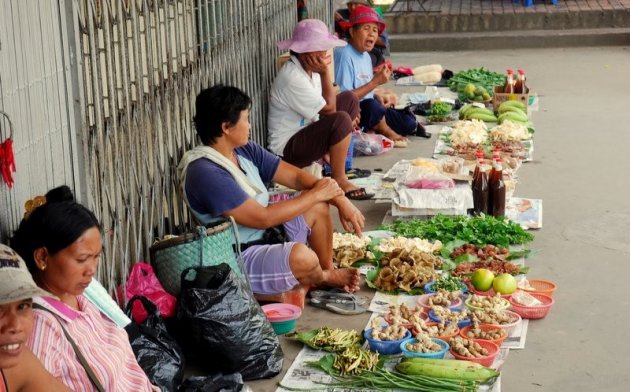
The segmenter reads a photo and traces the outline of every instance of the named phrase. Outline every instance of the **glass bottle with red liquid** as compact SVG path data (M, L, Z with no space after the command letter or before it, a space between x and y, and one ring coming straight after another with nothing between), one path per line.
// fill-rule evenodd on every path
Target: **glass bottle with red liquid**
M473 177L472 187L473 201L473 215L485 214L489 214L489 179L488 177L490 166L485 164L483 157L483 153L481 153L481 158L478 159L477 167L475 169L475 174Z
M502 166L502 161L500 155L497 154L493 166L488 186L489 187L490 205L489 213L495 217L501 217L505 216L506 194L506 186L503 179Z
M513 72L512 68L507 70L507 75L505 84L503 89L503 93L509 94L513 94L515 92L515 88L514 84L515 84Z
M524 72L521 68L517 70L518 75L514 85L514 92L518 94L525 94L529 91L526 85L526 80Z

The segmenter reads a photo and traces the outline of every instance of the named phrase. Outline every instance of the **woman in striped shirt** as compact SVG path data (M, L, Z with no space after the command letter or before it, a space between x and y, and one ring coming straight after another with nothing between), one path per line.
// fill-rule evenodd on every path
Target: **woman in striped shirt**
M128 340L127 333L101 313L83 294L95 274L102 251L101 233L97 219L91 211L75 201L69 187L63 186L48 192L44 204L34 209L21 223L12 240L12 245L25 261L38 286L52 294L35 299L34 326L28 345L50 373L72 389L79 391L150 391L155 390L137 362ZM66 332L76 345L78 353L72 346ZM83 365L79 358L80 353L86 359Z

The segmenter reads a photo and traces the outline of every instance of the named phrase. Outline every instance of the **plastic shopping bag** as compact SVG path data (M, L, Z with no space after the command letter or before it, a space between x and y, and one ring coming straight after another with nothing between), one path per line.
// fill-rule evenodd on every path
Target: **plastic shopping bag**
M183 334L188 340L184 346L186 353L200 359L203 366L211 372L240 373L245 380L273 377L282 370L283 355L278 338L246 282L240 277L226 264L216 266L187 268L182 274L181 291L178 303L177 317L183 330Z
M156 275L151 265L143 262L138 262L133 266L126 284L126 298L132 298L138 295L143 296L147 298L156 305L162 317L167 318L174 316L176 311L176 298L172 295L166 292ZM131 316L134 321L141 323L147 318L147 313L141 303L136 302L132 309Z
M394 142L390 139L380 134L360 132L356 133L356 140L354 146L355 155L365 155L370 156L375 155L379 155L388 151L394 147Z
M139 364L154 385L159 386L163 392L175 392L182 381L185 366L184 355L178 343L167 331L164 321L160 315L156 306L147 298L140 296L135 296L129 302L125 311L129 315L136 304L146 309L148 315L144 321L140 323L133 322L125 327L129 337L130 343Z

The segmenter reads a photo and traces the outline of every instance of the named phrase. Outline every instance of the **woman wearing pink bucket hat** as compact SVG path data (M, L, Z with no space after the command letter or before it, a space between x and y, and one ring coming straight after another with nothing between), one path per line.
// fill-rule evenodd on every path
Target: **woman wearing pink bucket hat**
M359 120L359 103L356 94L350 91L337 95L333 83L334 76L330 70L331 56L326 52L330 49L347 45L346 41L341 40L331 33L322 21L315 19L306 19L297 24L290 39L278 42L279 49L290 51L291 56L278 73L271 88L268 118L269 138L269 149L290 163L300 168L306 167L327 156L332 170L332 176L348 198L358 200L368 199L373 196L350 182L345 172L345 163L351 139L351 133Z
M379 97L374 94L374 89L388 82L392 72L385 66L374 75L371 59L368 52L372 50L379 36L385 29L385 25L377 13L369 7L359 5L352 11L348 24L350 37L348 46L335 49L335 81L340 87L342 91L352 91L360 98L361 117L360 124L365 131L371 131L382 134L398 143L397 146L406 146L404 136L415 134L429 139L431 135L419 125L415 116L411 113L399 111L389 107L385 107Z

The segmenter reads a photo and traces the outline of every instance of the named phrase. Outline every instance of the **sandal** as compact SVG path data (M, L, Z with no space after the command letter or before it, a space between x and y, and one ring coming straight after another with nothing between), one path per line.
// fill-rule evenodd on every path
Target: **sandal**
M351 301L355 302L360 305L365 305L368 301L367 297L357 295L353 293L349 293L341 289L337 288L330 289L317 289L309 291L309 297L314 298L332 300L344 300Z
M345 192L345 197L346 197L351 200L369 200L373 198L375 194L371 193L367 193L364 187L361 188L359 188Z
M339 314L346 315L354 315L363 313L367 311L367 309L359 304L356 299L337 299L325 296L327 297L311 297L309 301L310 304L316 307L328 310Z

